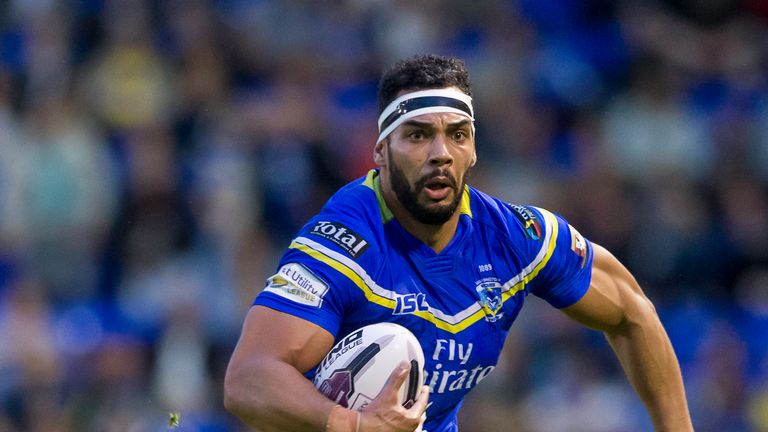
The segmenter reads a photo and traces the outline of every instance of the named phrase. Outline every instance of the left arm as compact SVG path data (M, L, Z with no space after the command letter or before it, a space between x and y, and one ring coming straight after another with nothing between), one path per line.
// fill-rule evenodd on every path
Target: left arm
M594 258L590 288L579 301L562 310L570 317L587 326L604 332L610 345L616 354L628 378L645 405L657 431L693 431L686 400L682 378L678 362L668 337L651 302L643 293L639 285L631 274L609 251L593 243Z

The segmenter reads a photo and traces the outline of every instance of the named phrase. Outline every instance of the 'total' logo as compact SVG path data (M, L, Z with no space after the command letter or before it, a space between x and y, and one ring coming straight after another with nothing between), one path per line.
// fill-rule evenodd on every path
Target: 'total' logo
M328 221L319 221L310 229L310 234L316 235L324 238L338 245L354 258L365 252L369 246L368 242L355 232L345 225L338 222Z

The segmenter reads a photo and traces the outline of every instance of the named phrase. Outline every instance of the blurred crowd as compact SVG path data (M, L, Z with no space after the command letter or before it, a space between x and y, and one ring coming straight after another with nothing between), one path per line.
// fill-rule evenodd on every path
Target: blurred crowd
M474 84L479 162L470 183L511 202L541 206L562 214L587 237L613 251L634 273L657 308L679 356L697 431L768 431L768 23L768 5L760 0L488 0L475 2L455 0L0 0L0 431L166 431L170 413L178 413L183 431L244 431L222 407L222 378L244 315L294 233L338 187L370 170L377 113L376 88L380 72L399 58L425 52L463 57ZM462 431L622 432L651 430L649 421L601 335L573 324L533 297L512 330L498 369L468 398L461 415Z

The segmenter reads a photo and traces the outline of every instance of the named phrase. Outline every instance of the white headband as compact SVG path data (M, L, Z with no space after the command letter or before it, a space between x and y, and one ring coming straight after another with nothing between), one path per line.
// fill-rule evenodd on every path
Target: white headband
M378 120L379 135L376 143L382 141L395 129L405 121L416 116L432 113L454 113L464 115L471 119L474 134L474 116L472 102L472 98L464 93L454 88L443 88L418 91L402 95L390 103L382 112Z

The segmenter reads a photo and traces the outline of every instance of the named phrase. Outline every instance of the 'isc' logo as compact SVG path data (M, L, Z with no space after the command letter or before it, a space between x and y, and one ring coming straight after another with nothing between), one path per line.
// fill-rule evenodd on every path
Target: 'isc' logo
M399 295L395 298L396 304L393 314L396 315L413 313L417 311L428 311L429 307L428 303L426 301L425 294L421 293L409 293L411 294Z

